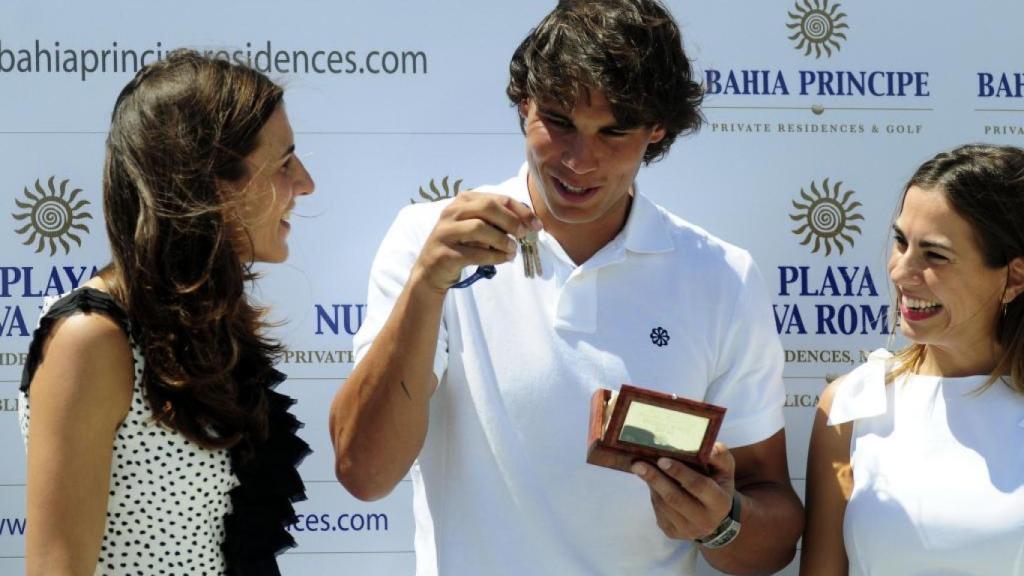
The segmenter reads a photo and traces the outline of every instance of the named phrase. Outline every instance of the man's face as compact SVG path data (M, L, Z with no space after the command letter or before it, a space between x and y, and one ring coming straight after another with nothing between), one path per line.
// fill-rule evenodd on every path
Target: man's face
M663 139L665 132L660 126L624 126L617 122L603 92L583 91L580 99L571 111L541 101L529 100L520 104L520 112L524 118L529 174L528 184L535 211L547 228L577 224L590 224L589 229L614 235L624 224L630 203L632 184L641 164L647 146Z

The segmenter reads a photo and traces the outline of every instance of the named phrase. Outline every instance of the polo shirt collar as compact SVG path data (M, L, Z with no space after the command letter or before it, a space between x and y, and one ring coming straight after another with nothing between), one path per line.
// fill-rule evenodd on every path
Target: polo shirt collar
M674 246L668 227L665 216L651 200L639 191L634 182L634 195L631 208L624 228L622 232L626 250L638 253L662 253L672 251Z

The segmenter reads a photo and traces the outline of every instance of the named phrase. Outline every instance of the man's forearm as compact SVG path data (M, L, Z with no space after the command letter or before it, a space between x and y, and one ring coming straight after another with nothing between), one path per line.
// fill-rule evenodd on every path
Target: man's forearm
M741 529L739 535L731 544L719 549L700 548L707 562L720 571L732 574L769 574L784 568L794 558L797 542L803 529L803 512L799 499L790 486L767 482L759 484L752 484L737 489L742 495Z
M330 430L335 453L335 470L339 480L356 498L373 500L387 495L406 474L422 447L426 434L430 398L437 383L433 373L433 364L445 295L426 287L412 277L395 304L391 314L366 355L336 395L331 407Z

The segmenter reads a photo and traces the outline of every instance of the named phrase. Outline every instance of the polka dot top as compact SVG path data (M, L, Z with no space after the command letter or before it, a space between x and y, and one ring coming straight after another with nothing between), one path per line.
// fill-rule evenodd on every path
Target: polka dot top
M205 449L179 433L157 423L147 401L142 379L145 360L132 336L123 313L107 294L86 288L60 300L51 308L44 306L44 318L55 318L80 311L99 311L120 320L128 335L134 358L134 384L129 412L118 428L114 440L105 528L95 575L212 575L229 573L223 547L226 535L226 517L233 511L231 491L241 484L232 467L232 457L229 449ZM40 358L31 351L23 378L19 416L21 431L27 444L30 409L28 384ZM33 347L45 339L42 322L33 339ZM275 550L268 551L273 567L267 573L276 573Z

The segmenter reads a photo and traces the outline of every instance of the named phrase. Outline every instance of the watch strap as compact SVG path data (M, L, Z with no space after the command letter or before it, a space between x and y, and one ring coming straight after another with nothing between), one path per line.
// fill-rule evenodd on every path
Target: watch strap
M725 546L732 542L739 534L741 526L740 521L741 510L740 495L738 491L734 491L733 496L731 509L729 513L712 533L704 537L695 539L695 541L707 548L714 549L720 548Z

